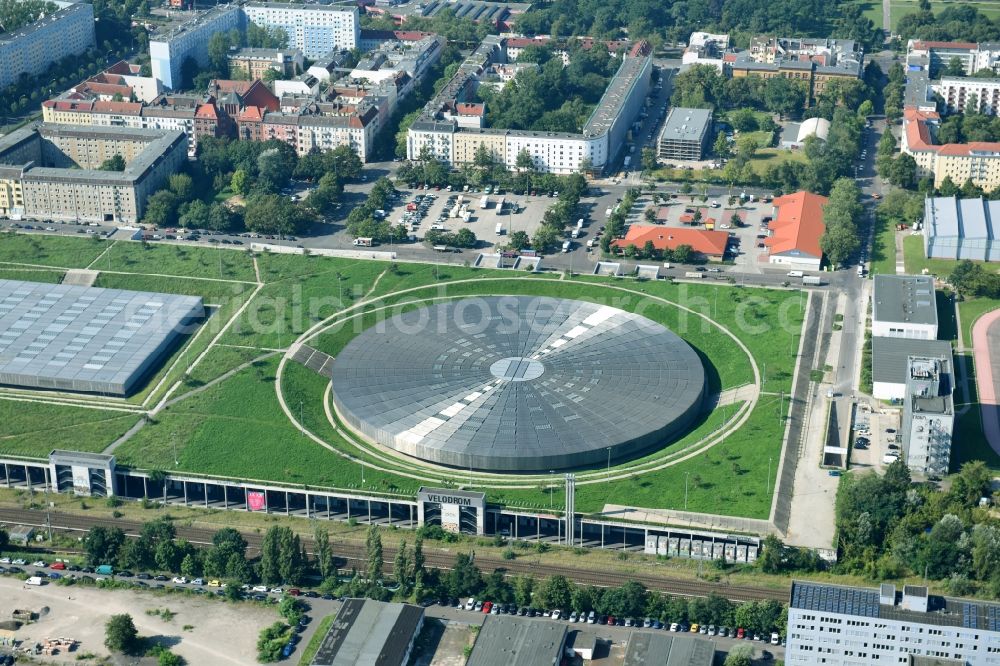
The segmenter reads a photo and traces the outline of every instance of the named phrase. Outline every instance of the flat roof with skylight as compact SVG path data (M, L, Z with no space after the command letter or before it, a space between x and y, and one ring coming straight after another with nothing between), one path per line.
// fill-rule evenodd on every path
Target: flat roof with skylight
M200 297L6 280L0 280L0 385L127 396L154 367L182 334L204 317L204 307Z

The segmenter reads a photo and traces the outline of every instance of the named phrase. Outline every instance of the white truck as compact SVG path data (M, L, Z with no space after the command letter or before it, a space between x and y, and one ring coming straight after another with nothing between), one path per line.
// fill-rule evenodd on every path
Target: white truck
M578 219L578 220L576 224L576 228L578 229L582 229L583 227L584 222L583 218Z
M562 247L562 252L564 253L568 253L570 249L571 245L571 241L567 240L563 242Z
M684 278L697 279L703 279L704 273L693 271L688 271L684 273Z
M503 225L502 223L498 223L495 228L495 234L499 236L504 234L503 233Z
M571 233L571 238L575 239L579 238L581 234L581 229L579 228L574 228Z
M453 207L450 212L450 217L456 218L460 216L460 212L463 206L459 203L456 203Z
M360 237L353 240L353 245L355 246L368 247L372 247L373 243L373 239L371 238Z
M802 285L809 285L818 286L822 284L821 279L819 276L804 275L802 278Z
M481 200L480 207L480 209L484 210L488 208L490 203L490 201L488 196L483 196Z
M504 197L500 197L497 202L496 207L497 214L502 214L503 208L505 203L505 199Z

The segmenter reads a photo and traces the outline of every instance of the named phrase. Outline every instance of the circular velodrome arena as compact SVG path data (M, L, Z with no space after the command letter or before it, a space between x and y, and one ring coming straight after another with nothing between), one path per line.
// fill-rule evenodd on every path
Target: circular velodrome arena
M616 308L579 301L527 296L504 296L448 301L403 313L364 331L347 345L333 363L333 402L341 418L356 431L383 446L425 461L458 468L498 472L532 472L600 465L644 452L685 431L701 409L706 376L699 357L687 343L666 328L646 318Z

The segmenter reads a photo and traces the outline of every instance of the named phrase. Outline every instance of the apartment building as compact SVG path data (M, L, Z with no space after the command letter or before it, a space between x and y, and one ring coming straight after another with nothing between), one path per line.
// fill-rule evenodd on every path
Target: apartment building
M428 154L453 165L471 162L479 143L484 143L502 158L508 168L515 168L518 155L525 153L531 157L538 171L564 174L579 172L583 167L599 173L624 146L629 128L642 109L649 90L652 62L646 42L638 42L623 56L621 65L580 133L545 132L482 127L482 111L473 102L474 91L498 64L504 64L509 54L505 38L488 36L463 63L453 77L425 107L423 112L409 128L407 140L408 159L416 160Z
M34 76L45 72L50 65L66 57L79 55L96 45L93 6L87 3L57 2L60 9L22 28L0 35L0 88L16 82L22 74Z
M203 67L208 64L208 43L214 33L245 29L245 16L240 5L219 5L207 11L196 14L189 20L165 34L157 34L149 40L149 49L152 75L161 81L165 88L174 89L182 87L181 70L184 63L189 57Z
M870 666L874 664L949 664L969 666L989 666L1000 664L1000 605L988 602L930 595L926 587L905 585L900 593L893 584L883 584L877 589L793 581L788 611L787 644L784 663L791 665Z
M715 34L703 32L694 32L689 36L688 44L682 55L682 65L710 65L717 68L721 72L725 71L723 57L729 49L730 40L728 34Z
M933 176L936 188L948 177L956 184L961 185L969 180L986 191L991 191L1000 185L1000 142L974 142L963 144L934 144L932 128L941 122L938 112L922 110L908 106L904 111L904 126L901 139L901 151L913 156L917 165L917 177Z
M944 77L938 81L931 84L931 90L941 96L946 110L950 112L964 112L971 109L973 112L996 115L1000 112L1000 83L997 79Z
M16 130L0 139L0 214L15 219L52 219L133 224L141 219L147 200L186 159L186 140L182 133L174 131L87 127L37 123ZM98 171L101 162L120 153L127 161L123 172Z
M288 37L287 48L300 50L304 56L311 59L321 58L333 51L356 48L360 41L359 13L357 7L305 4L255 2L236 5L221 5L196 15L190 20L167 33L150 40L151 71L168 89L181 87L181 68L186 58L193 58L201 67L208 63L208 41L214 33L234 29L245 30L248 21L262 26L283 28Z
M277 49L243 48L227 56L231 74L240 73L250 80L263 79L267 72L272 71L282 78L292 77L303 71L303 53L296 49Z
M360 24L358 7L289 3L251 2L242 7L246 20L262 26L283 28L288 37L287 47L301 50L305 57L312 59L322 57L335 50L356 48L360 42Z
M801 82L807 87L809 102L818 98L833 80L858 79L863 75L864 52L854 40L821 38L782 38L766 36L754 36L747 50L733 51L723 55L724 71L734 78L753 76L764 78L781 77Z

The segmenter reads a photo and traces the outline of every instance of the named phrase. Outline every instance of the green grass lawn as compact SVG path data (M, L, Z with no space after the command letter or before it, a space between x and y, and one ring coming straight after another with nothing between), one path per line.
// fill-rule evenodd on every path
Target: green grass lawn
M18 280L44 283L57 284L61 282L65 273L62 271L43 269L22 268L10 267L0 265L0 279Z
M247 252L228 249L219 249L169 244L158 245L154 243L116 242L113 248L106 253L94 267L98 270L132 273L155 274L231 280L256 281L252 259Z
M190 375L190 386L198 386L208 382L245 363L250 362L268 352L255 348L237 347L232 347L217 345L211 349Z
M876 215L875 220L876 225L871 256L871 274L894 275L896 271L895 244L895 228L892 221L880 215Z
M924 252L922 235L906 235L903 240L904 260L906 273L920 275L925 268L931 274L944 278L948 277L960 262L959 260L926 258ZM994 263L976 261L972 263L981 265L985 271L1000 272L1000 268Z
M0 453L41 458L46 458L54 448L93 452L98 452L123 434L138 421L139 416L117 411L36 403L0 398Z
M861 6L864 16L872 20L876 27L883 28L883 22L882 3L873 0L869 1L860 1L856 2Z
M336 613L325 616L319 623L315 633L303 650L298 662L299 666L310 666L314 658L334 621Z
M937 0L931 0L932 11L937 13L949 6L975 5L976 9L992 20L996 20L1000 15L1000 2L988 1L956 2ZM908 14L918 12L918 2L907 0L891 0L890 17L892 28L895 29L900 18ZM879 13L881 16L881 5L879 4Z
M95 238L81 238L57 236L2 233L0 237L0 263L29 263L34 265L67 268L85 268L108 247L108 242Z
M1000 300L996 299L980 298L974 298L963 301L958 304L959 316L961 320L962 333L962 343L965 348L969 349L972 345L972 330L976 320L984 314L1000 307Z
M755 173L762 176L773 166L779 165L784 162L792 162L805 163L807 160L804 150L790 150L779 148L763 148L756 152L750 164Z

